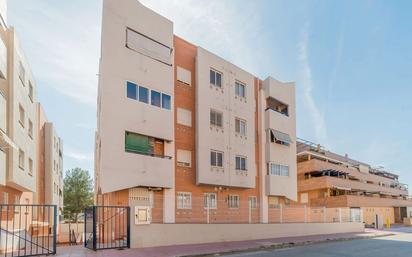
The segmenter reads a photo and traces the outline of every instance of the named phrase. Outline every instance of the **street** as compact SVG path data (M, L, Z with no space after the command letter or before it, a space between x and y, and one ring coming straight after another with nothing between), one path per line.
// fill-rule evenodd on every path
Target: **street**
M232 257L289 257L293 256L300 257L361 257L396 257L411 256L412 250L412 233L404 233L396 235L372 239L355 240L336 242L324 243L288 248L273 250L262 250L251 252L229 255L225 256Z

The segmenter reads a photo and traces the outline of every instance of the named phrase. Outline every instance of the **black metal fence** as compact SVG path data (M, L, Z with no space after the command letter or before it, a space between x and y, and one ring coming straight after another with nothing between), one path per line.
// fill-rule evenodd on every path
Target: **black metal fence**
M84 247L94 250L124 248L130 248L130 208L121 206L92 206L85 209L85 236Z
M15 204L11 205L7 204L0 204L0 255L5 257L12 256L18 257L56 254L56 240L57 218L57 209L55 205L21 205Z

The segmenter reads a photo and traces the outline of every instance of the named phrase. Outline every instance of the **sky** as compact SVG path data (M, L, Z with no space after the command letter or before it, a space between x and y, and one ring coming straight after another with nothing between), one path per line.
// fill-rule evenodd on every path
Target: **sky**
M296 85L297 119L297 137L323 144L327 149L370 164L375 167L382 166L387 170L399 174L401 181L412 186L412 175L410 162L412 157L412 32L411 2L404 0L394 1L348 0L344 1L276 0L260 0L252 1L240 0L210 1L188 0L142 0L143 4L173 21L175 34L218 55L264 79L271 76L281 81L294 81ZM100 41L102 0L76 0L66 1L44 0L8 0L8 24L15 27L36 79L39 100L44 106L48 119L53 122L64 141L64 170L79 167L93 171L94 140L96 120L97 78L100 53Z

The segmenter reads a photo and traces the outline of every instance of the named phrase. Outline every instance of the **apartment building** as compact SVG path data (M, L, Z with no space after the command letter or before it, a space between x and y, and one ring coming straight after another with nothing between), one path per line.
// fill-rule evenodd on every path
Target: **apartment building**
M6 9L6 1L1 1L0 56L1 54L0 69L0 108L1 112L0 119L0 149L0 198L2 203L32 203L32 192L36 192L36 142L37 138L36 115L36 87L32 73L22 50L14 29L7 26Z
M297 144L297 161L299 202L313 206L342 207L350 207L353 212L363 209L364 222L369 225L376 224L378 219L385 223L389 220L392 223L402 223L404 217L411 217L412 213L408 213L408 208L412 207L412 202L408 197L408 190L407 185L400 182L398 176L381 168L375 168L369 164L364 163L350 158L346 155L341 155L325 150L322 146L306 141L299 141Z
M36 84L28 62L24 54L14 28L7 25L7 1L1 0L0 5L0 135L0 204L56 204L61 210L62 204L63 179L62 172L63 165L62 160L62 141L57 135L52 123L47 122L43 109L37 101Z
M95 153L95 172L96 200L99 205L131 205L136 224L161 223L266 223L271 220L271 207L297 200L295 89L294 83L283 83L270 77L263 80L201 47L187 41L173 34L173 22L145 7L137 1L131 0L120 1L103 0L103 11L101 52L98 95L97 127Z
M59 216L62 215L63 207L63 143L62 139L58 136L53 123L47 121L47 118L44 110L41 104L37 103L38 138L37 151L38 168L37 185L37 191L35 195L35 202L39 203L52 204L57 206Z

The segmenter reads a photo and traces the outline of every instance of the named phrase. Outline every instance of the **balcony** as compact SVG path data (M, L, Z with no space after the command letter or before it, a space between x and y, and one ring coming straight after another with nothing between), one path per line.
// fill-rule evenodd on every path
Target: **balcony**
M375 189L380 189L380 191L384 190L385 191L390 190L390 192L396 192L396 194L404 195L408 195L408 191L406 189L394 188L387 186L381 186L378 184L383 183L386 185L391 185L398 181L384 177L372 174L364 173L361 172L357 169L353 167L349 167L342 165L332 163L321 160L316 159L312 159L308 161L298 162L298 172L301 177L308 172L326 170L330 169L339 171L345 173L349 176L359 180L358 182L362 185L369 186L374 186ZM374 183L375 184L368 184L359 181L367 181ZM356 182L358 181L351 181Z
M341 195L339 196L334 196L326 198L312 199L310 201L310 206L317 206L338 207L401 207L412 206L412 200L396 199L385 198L364 196L350 195Z
M296 177L291 174L289 175L291 176L280 176L266 175L265 177L266 191L266 195L271 196L284 196L288 198L288 199L295 200L297 199L297 188Z
M279 112L269 108L265 110L265 129L273 129L281 131L282 132L292 135L295 133L291 133L294 131L294 125L293 120L289 117Z
M345 189L348 191L357 191L373 193L394 196L407 196L407 191L395 188L381 186L373 184L365 183L348 179L334 177L322 176L324 177L319 177L307 179L302 179L298 181L298 185L299 191L303 192L313 190L328 188L340 188Z

